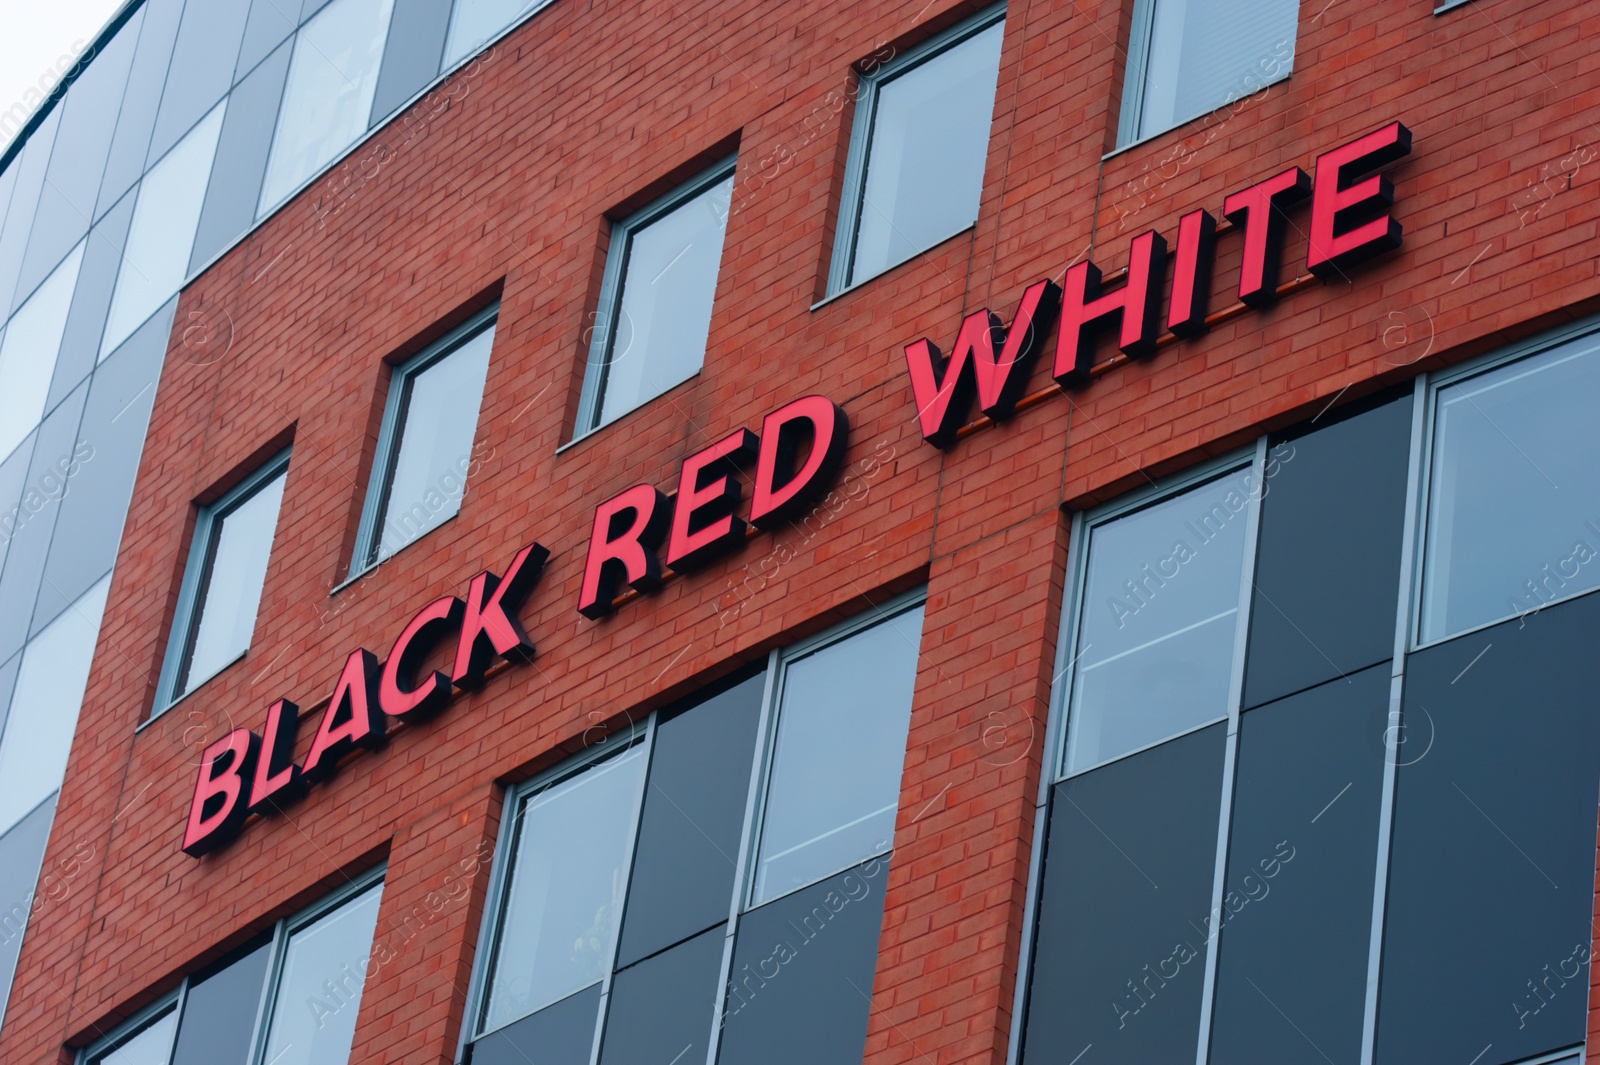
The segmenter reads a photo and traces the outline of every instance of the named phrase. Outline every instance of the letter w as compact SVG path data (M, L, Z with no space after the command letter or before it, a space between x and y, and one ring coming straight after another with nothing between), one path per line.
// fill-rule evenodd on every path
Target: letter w
M942 448L950 446L967 417L975 390L982 412L997 421L1011 415L1043 339L1060 304L1061 288L1048 279L1037 282L1025 290L1010 328L1004 327L999 317L986 308L968 315L963 321L951 355L947 360L928 339L920 339L906 346L905 353L922 433L928 442Z

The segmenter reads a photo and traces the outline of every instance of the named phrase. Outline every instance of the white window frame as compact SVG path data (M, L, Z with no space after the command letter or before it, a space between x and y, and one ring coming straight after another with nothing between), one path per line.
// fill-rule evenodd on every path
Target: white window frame
M869 277L851 282L879 95L887 83L1005 20L1008 5L1002 1L947 29L872 70L858 74L857 92L824 302L850 289L866 284L901 265L913 261L932 248L973 227L969 222L905 259ZM985 158L990 144L984 144Z

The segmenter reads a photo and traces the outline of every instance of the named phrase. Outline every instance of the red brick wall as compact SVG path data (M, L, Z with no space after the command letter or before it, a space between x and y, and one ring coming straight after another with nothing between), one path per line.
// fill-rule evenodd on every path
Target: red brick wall
M1436 18L1430 2L1303 4L1294 75L1228 111L1102 160L1113 142L1130 0L1015 0L1008 18L980 215L976 227L818 310L847 140L852 65L888 43L899 49L976 8L944 1L719 5L701 0L559 0L279 212L188 288L180 307L45 868L77 863L65 889L33 915L0 1045L0 1061L56 1062L203 963L385 855L389 864L377 934L399 945L364 991L352 1061L448 1062L455 1048L487 876L474 857L495 837L501 784L551 760L598 722L631 719L778 644L926 580L929 600L869 1033L868 1062L1000 1063L1006 1047L1066 547L1062 513L1321 409L1595 307L1600 29L1573 0L1480 0ZM1233 316L1201 340L1166 345L1148 362L1111 367L1082 392L1047 397L1000 427L979 429L943 455L919 440L900 346L923 334L946 346L963 312L988 304L1008 318L1024 285L1088 255L1109 273L1125 263L1130 236L1200 206L1219 214L1224 195L1396 118L1415 132L1415 153L1393 170L1406 246L1338 284L1304 283L1271 310ZM199 748L284 696L315 707L351 647L383 651L412 610L536 538L554 555L524 614L541 654L375 754L359 756L307 802L199 863L177 850ZM811 390L828 394L848 410L858 492L812 536L799 529L757 537L732 559L592 623L574 611L592 505L642 479L668 488L685 453ZM566 451L607 223L695 160L738 141L739 167L704 371L657 401ZM502 303L477 439L486 456L457 517L340 592L386 381L381 365L499 291ZM247 656L148 728L133 731L149 710L195 501L292 437L295 449L254 641ZM408 939L401 923L465 861L478 868L470 893ZM1213 309L1229 305L1239 258L1237 236L1221 237ZM1290 229L1283 280L1304 272L1304 212Z

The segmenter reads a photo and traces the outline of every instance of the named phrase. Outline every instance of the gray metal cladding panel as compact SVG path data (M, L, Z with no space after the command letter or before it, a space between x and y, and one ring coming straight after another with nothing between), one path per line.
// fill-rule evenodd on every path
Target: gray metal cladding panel
M0 1015L4 1011L30 912L37 896L39 876L56 800L53 795L0 837ZM60 889L54 885L68 882L52 878L44 897L49 898ZM76 871L77 865L64 866L63 872Z
M73 449L62 468L59 455L50 485L58 485L59 511L30 632L36 634L102 577L114 563L166 349L175 300L156 313L95 371Z
M1399 758L1377 1029L1377 1065L1453 1060L1498 1065L1582 1042L1585 1036L1596 838L1596 795L1600 788L1600 657L1594 650L1600 627L1600 595L1591 595L1414 653L1408 659L1403 705L1405 739Z
M160 104L184 5L182 0L146 0L143 7L124 29L137 28L139 38L101 186L97 210L102 212L122 197L138 180L144 171L153 129Z
M4 575L6 557L9 546L19 529L24 527L35 517L33 504L24 505L24 495L28 472L37 435L37 431L31 434L0 463L0 578Z
M1199 1033L1223 775L1226 723L1221 722L1057 784L1053 790L1021 1060L1031 1065L1058 1065L1074 1060L1092 1045L1092 1059L1100 1065L1148 1065L1194 1061Z
M1243 706L1253 707L1391 658L1398 591L1413 402L1409 394L1279 443L1270 450L1257 554Z
M200 268L253 224L293 47L285 43L241 81L229 98L205 200L199 220L189 267L191 271Z
M725 941L726 922L616 974L613 980L599 1065L664 1065L677 1059L703 1065L718 1003L721 963Z
M298 6L291 0L251 0L234 78L236 82L241 80L264 58L290 37L297 27Z
M126 25L92 61L71 87L61 105L62 116L19 280L19 291L31 292L89 230L136 42Z
M89 387L86 381L45 418L38 432L24 492L25 503L33 492L40 503L12 537L8 548L5 567L0 573L0 659L20 649L27 635L53 533L60 512L59 495L52 495L49 487L59 462L73 455L79 424Z
M183 137L211 108L227 94L232 82L249 8L243 0L191 0L185 5L151 141L148 163L152 165Z
M1325 1065L1325 1060L1356 1062L1360 1058L1371 925L1372 895L1381 808L1391 668L1385 663L1245 713L1240 728L1213 1017L1211 1060L1218 1062L1273 1062L1279 1065Z
M272 955L272 945L269 939L256 944L212 971L194 978L189 985L170 1065L246 1065L267 971Z
M94 369L134 209L135 196L129 195L107 212L91 233L85 248L46 404L48 410L81 382Z
M724 1008L719 1065L859 1065L863 1056L889 860L884 856L747 912L740 920Z
M764 671L663 722L657 728L617 963L620 968L726 920L733 894L735 873L765 679Z
M377 125L431 81L439 73L452 5L451 0L396 0L371 112L371 125Z
M31 290L23 291L18 281L42 191L50 154L63 111L59 107L52 110L32 135L20 155L11 164L18 172L3 230L0 234L0 308L9 313L22 303Z
M595 984L477 1040L469 1049L467 1062L472 1065L589 1065L600 1003L600 984Z

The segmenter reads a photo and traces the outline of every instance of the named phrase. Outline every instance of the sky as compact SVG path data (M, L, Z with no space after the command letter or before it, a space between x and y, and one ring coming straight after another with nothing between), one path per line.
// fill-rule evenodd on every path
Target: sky
M30 115L44 90L52 87L72 61L73 54L87 45L118 9L123 0L0 0L0 67L0 114L22 103ZM11 123L0 127L0 151L10 140ZM65 66L60 62L63 56L69 57Z

